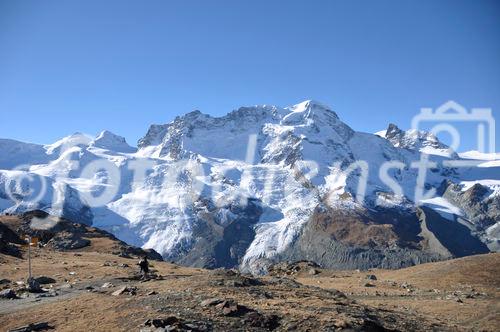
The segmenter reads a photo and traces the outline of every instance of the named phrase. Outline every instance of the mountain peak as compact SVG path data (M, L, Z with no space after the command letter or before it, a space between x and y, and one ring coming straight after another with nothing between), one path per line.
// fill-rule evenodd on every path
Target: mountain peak
M435 154L455 158L459 156L456 153L450 150L448 146L440 141L434 134L426 131L421 131L414 129L410 129L406 131L400 129L397 125L390 123L385 131L376 132L376 135L386 138L393 146L423 152L429 154Z
M287 108L288 109L293 112L318 111L322 111L334 114L338 119L338 117L336 113L332 111L330 107L320 102L313 100L306 100L304 101Z
M90 146L109 150L119 152L134 152L135 150L134 148L128 145L124 137L115 134L107 130L103 130L90 144Z
M125 138L121 136L115 134L110 131L106 130L103 130L98 134L94 140L94 142L99 141L110 140L114 140L122 142L125 142Z
M326 105L320 102L315 100L310 99L301 102L293 106L299 108L299 107L308 108L321 108L329 110L329 107Z
M69 148L74 147L85 147L89 145L92 141L92 137L85 134L78 132L76 132L59 140L52 144L46 145L45 146L47 154L55 154L53 153L59 154Z

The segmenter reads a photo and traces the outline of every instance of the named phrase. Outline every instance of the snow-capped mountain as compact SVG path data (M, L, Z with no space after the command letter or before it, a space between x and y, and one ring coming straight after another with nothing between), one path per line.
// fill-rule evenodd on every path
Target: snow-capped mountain
M434 134L428 132L411 129L407 131L403 131L394 124L389 124L388 129L376 133L376 135L387 139L393 146L408 149L419 151L423 153L440 155L448 157L456 158L457 154L444 144L440 142Z
M355 131L348 126L328 107L311 100L286 108L267 106L242 107L222 117L213 117L195 110L164 125L152 125L145 136L139 140L137 149L128 145L123 138L105 130L95 138L78 133L46 146L0 139L0 210L6 213L18 213L35 208L61 215L108 230L129 244L156 249L166 259L189 265L208 267L237 267L252 272L263 272L271 262L288 259L311 259L325 266L347 268L396 267L499 249L500 237L500 162L496 160L481 160L464 168L454 162L472 159L461 157L428 133L401 130L392 124L381 136ZM423 161L430 163L430 168L419 167Z

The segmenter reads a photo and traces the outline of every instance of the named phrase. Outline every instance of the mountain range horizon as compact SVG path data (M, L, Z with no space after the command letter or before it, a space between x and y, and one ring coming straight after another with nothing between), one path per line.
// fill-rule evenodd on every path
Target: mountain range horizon
M500 195L499 161L497 156L472 152L460 155L441 142L433 134L415 130L404 131L391 123L385 131L374 134L357 132L348 126L326 105L309 100L286 108L267 105L240 108L218 118L196 111L189 112L164 125L152 125L134 148L122 137L105 130L95 137L75 133L49 145L38 145L0 139L0 208L5 213L21 213L34 208L107 230L131 245L155 249L167 259L191 266L210 267L235 267L262 274L272 262L294 258L316 257L316 261L328 267L402 267L421 262L499 250L498 202ZM337 247L325 256L325 247ZM463 198L473 196L472 202Z

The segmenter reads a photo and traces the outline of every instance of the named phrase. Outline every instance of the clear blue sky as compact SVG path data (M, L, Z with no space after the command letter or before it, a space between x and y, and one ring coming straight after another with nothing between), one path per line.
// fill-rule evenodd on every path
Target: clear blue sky
M412 116L422 107L435 107L451 99L470 107L492 107L496 117L500 112L500 1L200 1L30 1L0 0L0 137L47 144L76 131L94 134L105 128L124 136L133 146L152 123L167 123L177 115L196 109L214 115L221 115L242 105L271 104L286 106L307 99L315 99L330 105L346 123L357 130L372 132L385 128L390 121L408 129Z

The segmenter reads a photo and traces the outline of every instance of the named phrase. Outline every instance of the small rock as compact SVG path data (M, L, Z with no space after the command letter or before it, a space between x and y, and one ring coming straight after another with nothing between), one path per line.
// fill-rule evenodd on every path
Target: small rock
M113 292L111 295L116 296L118 296L126 292L127 291L127 287L125 286L123 287L122 287L119 289Z
M250 311L247 307L240 305L234 301L230 300L225 300L215 306L218 310L219 309L224 316L240 316Z
M214 306L222 302L223 302L223 300L216 298L210 298L212 299L208 299L201 302L200 304L202 307L213 306Z
M110 295L117 296L121 295L125 293L129 293L131 295L136 295L136 290L138 290L134 287L130 287L124 286L114 292Z
M402 288L406 288L404 289L409 288L411 287L411 285L405 282L403 282L400 287Z
M339 318L334 321L335 328L336 327L341 329L345 329L349 327L351 325L344 319Z
M68 275L76 275L76 272L72 271L68 273L70 274Z
M310 270L309 268L308 274L311 275L317 275L319 273L316 269L312 268Z
M367 276L366 274L366 279L371 280L377 280L377 277L373 274L368 274Z
M113 283L108 282L104 283L101 287L102 288L111 288L115 286L112 284Z
M367 282L363 284L363 287L375 287L375 285L368 282Z
M156 291L151 291L146 294L149 296L150 296L158 294Z

